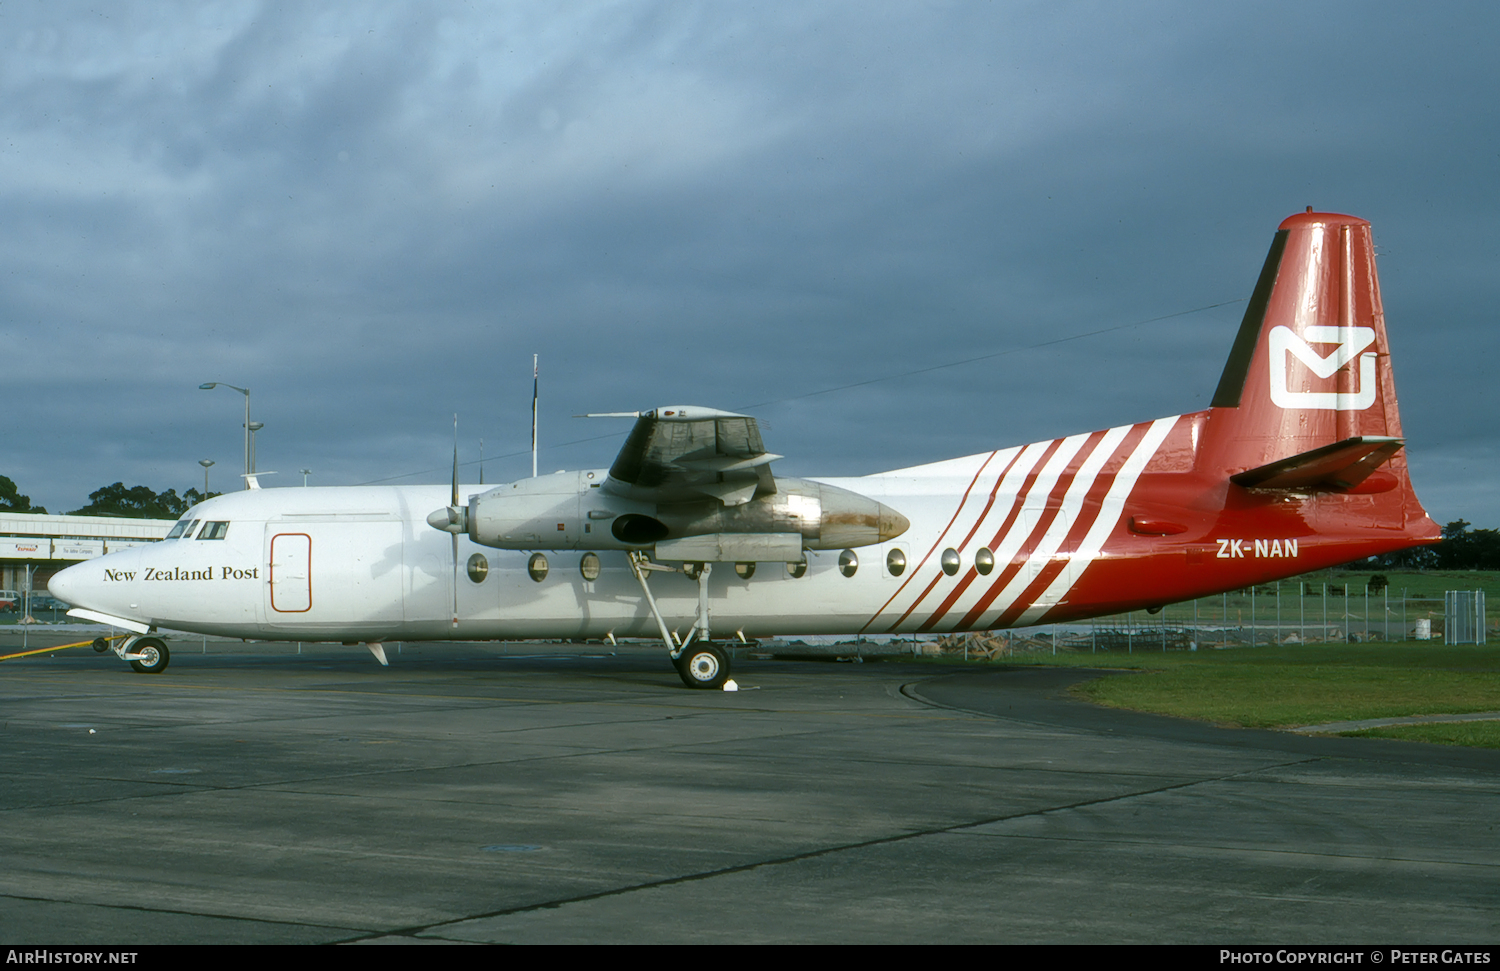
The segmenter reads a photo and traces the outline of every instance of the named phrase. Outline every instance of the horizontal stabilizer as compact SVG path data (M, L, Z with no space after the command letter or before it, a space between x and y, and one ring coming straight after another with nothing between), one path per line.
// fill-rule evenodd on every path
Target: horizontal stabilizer
M1359 485L1376 469L1390 459L1404 444L1403 439L1383 436L1357 436L1233 475L1230 480L1241 487L1271 489L1299 489L1319 487L1346 490Z

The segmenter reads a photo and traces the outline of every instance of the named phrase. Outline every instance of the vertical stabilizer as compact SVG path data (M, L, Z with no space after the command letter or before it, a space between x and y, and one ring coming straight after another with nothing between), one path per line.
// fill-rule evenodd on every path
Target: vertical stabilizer
M1278 230L1216 392L1199 452L1200 469L1237 473L1358 437L1402 438L1369 222L1355 217L1310 211L1287 218ZM1398 452L1385 467L1404 473L1404 458Z

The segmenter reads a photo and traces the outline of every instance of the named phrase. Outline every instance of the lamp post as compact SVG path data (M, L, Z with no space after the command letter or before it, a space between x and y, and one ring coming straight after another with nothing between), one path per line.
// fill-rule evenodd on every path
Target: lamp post
M245 474L248 476L252 471L250 406L250 390L218 382L210 382L199 385L200 390L211 390L221 385L232 390L240 392L245 398L245 448L244 452L245 466ZM248 477L244 484L244 488L249 489Z
M215 464L215 460L199 459L199 464L203 467L205 478L204 480L205 486L203 494L205 501L209 496L209 468Z
M304 469L299 470L304 477L304 487L307 487L308 483L308 477L312 471L309 469Z
M255 433L264 427L263 423L257 421L248 423L248 427L250 434L250 461L249 472L253 475L256 471L256 442Z

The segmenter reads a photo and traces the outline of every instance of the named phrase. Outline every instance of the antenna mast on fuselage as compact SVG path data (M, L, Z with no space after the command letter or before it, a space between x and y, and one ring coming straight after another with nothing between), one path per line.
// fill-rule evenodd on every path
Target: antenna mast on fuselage
M531 360L531 476L533 480L537 476L537 356L532 353Z

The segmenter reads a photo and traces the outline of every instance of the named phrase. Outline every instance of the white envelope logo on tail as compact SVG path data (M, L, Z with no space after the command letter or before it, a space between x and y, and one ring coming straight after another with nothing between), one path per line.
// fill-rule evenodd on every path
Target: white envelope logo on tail
M1278 325L1271 330L1269 337L1270 361L1270 392L1273 403L1284 409L1315 409L1345 411L1369 409L1377 395L1376 368L1376 352L1359 354L1375 342L1375 330L1367 327L1306 326L1307 339L1316 343L1337 343L1337 348L1325 358L1313 350L1308 343L1286 326ZM1298 359L1319 378L1329 378L1360 354L1358 392L1289 391L1287 385L1289 355Z

